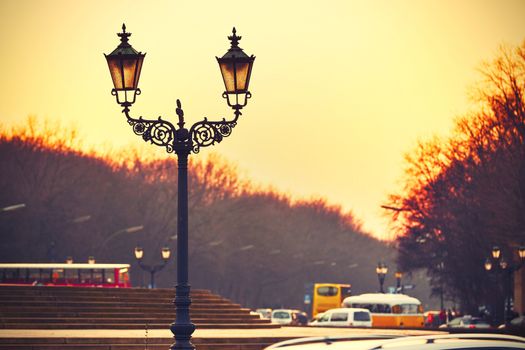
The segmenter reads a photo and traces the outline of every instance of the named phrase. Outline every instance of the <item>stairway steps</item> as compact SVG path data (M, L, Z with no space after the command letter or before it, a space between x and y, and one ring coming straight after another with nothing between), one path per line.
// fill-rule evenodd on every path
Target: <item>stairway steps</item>
M136 329L153 328L167 328L175 319L175 307L173 303L174 291L169 289L160 290L142 289L81 288L73 287L11 287L0 286L0 327L6 329ZM190 308L190 314L193 322L200 328L264 328L273 327L268 320L264 320L255 315L251 315L249 310L225 298L217 296L206 290L199 290L191 293L192 301Z

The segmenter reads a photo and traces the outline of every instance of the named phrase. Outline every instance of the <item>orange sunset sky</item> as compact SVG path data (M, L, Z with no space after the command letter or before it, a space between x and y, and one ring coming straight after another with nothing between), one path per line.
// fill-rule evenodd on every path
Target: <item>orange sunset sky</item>
M118 44L117 33L124 21L132 34L130 42L137 50L147 52L139 85L142 92L132 110L132 115L156 118L160 115L175 121L175 100L181 99L188 123L204 118L231 117L231 112L220 95L224 89L215 56L222 56L229 47L227 37L234 25L242 37L240 45L247 53L256 55L250 89L253 96L232 136L219 145L202 150L198 157L207 157L212 151L236 165L241 174L262 185L268 185L299 198L319 196L354 213L367 231L381 238L392 237L380 207L387 195L399 188L403 170L403 155L415 147L416 142L436 135L447 136L455 118L474 108L468 93L480 77L476 69L494 56L500 44L519 45L525 38L525 0L384 0L354 1L350 0L178 1L142 1L0 0L0 43L2 47L0 70L0 122L4 128L22 124L28 115L55 120L78 129L86 147L146 147L140 138L134 135L110 92L112 84L103 54L111 52ZM159 147L154 151L162 157L165 151Z

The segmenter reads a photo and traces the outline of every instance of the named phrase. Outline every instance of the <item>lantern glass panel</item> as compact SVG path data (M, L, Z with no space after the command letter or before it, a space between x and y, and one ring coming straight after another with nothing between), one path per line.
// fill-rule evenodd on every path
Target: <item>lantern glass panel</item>
M248 79L250 64L247 62L243 62L241 63L237 62L236 65L236 69L237 79L236 83L237 83L236 89L240 92L244 92L247 91L248 87Z
M162 247L161 253L162 257L164 260L168 260L170 258L171 252L169 248L168 247L164 247L163 249Z
M250 62L240 62L221 62L220 67L226 90L229 93L235 93L246 92L248 88L249 80Z
M520 246L518 249L518 254L521 260L525 259L525 248L524 246Z
M142 248L140 247L136 247L134 252L135 254L136 259L142 259L144 252Z
M224 62L220 64L221 73L223 78L226 90L226 91L230 93L235 92L235 79L234 66L233 62Z
M492 252L492 257L495 259L499 259L501 252L500 248L496 246L497 247L493 247Z
M126 58L116 56L109 58L108 56L108 64L115 89L120 90L133 90L137 89L139 79L144 57L143 55L138 55L140 56Z

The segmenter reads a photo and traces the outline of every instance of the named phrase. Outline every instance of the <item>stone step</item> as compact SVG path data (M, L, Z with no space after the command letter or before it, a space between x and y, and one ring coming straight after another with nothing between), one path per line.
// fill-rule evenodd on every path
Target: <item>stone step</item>
M0 302L0 309L4 307L34 307L43 305L63 307L93 307L116 308L124 307L132 305L134 307L164 308L173 305L173 303L158 303L154 301L150 302L129 302L125 301L103 302L97 302L53 301L49 301L45 303L34 301L17 301L13 300L13 301ZM233 307L240 308L240 304L224 303L202 303L192 301L191 307L195 308L204 307L208 308L211 306L215 308L220 307L232 308Z
M0 323L0 329L146 329L146 324L124 323L120 324L99 322L97 323L74 323L64 324L66 323L51 324L33 323L35 324L19 323ZM197 324L199 329L251 329L274 328L280 328L280 325L269 323L203 323ZM168 329L173 320L168 321L170 322L160 323L148 323L147 325L148 329Z
M172 304L174 298L167 299L145 298L70 298L50 297L45 299L41 298L21 297L12 297L0 299L0 305L12 303L34 303L45 304L68 303L119 303L154 304ZM200 299L192 299L192 303L197 304L231 304L231 302L222 300Z
M164 350L168 349L174 341L173 338L70 338L19 338L15 339L0 339L0 350L6 350L10 349L17 350L71 350L75 349L88 350ZM261 350L270 345L278 342L290 339L289 337L270 337L268 338L193 338L192 342L198 350Z
M175 289L153 289L115 288L100 288L78 287L43 287L25 286L21 287L1 286L0 291L0 296L9 295L37 295L41 296L58 295L66 296L67 295L89 296L93 295L106 296L144 296L167 297L175 296ZM223 298L206 290L193 290L189 293L191 297L206 297Z
M118 312L94 312L91 310L85 312L81 311L70 311L58 310L48 311L28 310L0 311L0 318L21 317L57 317L61 318L68 317L88 317L101 318L112 317L116 318L121 317L142 317L146 316L151 317L176 317L175 308L173 307L166 311L162 311L148 312L132 310L125 312L121 312L124 310L118 310ZM252 315L247 312L241 311L239 309L223 310L206 309L204 310L190 310L190 316L229 317L260 318L256 315Z
M175 294L169 296L125 295L60 295L56 294L52 295L14 295L10 294L0 296L1 300L38 300L44 302L44 301L65 300L78 300L80 301L85 300L89 301L91 300L95 301L128 300L138 301L153 300L168 302L175 300ZM198 297L192 296L192 298L204 303L232 302L224 298L208 296L200 296Z
M170 323L174 321L174 317L153 318L155 317L119 318L60 318L56 317L50 318L42 318L32 317L28 318L20 317L14 317L10 318L2 317L0 323L25 324L30 325L35 323L55 325L63 323L67 324L76 323L83 323L88 324L101 322L114 324L131 323L139 323L143 325L153 323ZM223 318L196 317L191 319L194 324L209 323L249 323L267 323L267 320L249 318L251 317Z
M54 313L104 313L124 313L128 314L143 313L166 313L175 312L175 305L164 305L161 307L121 307L117 308L99 307L75 307L45 306L21 307L12 306L6 307L0 307L0 315L11 313L37 313L41 312ZM249 314L250 310L236 307L226 306L211 308L196 307L192 304L190 311L197 314L207 313L216 314L229 314L233 313L244 314Z

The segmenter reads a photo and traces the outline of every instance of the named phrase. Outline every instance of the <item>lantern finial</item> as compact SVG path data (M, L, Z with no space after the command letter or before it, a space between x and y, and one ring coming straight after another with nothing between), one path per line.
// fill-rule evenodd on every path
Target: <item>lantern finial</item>
M241 40L242 36L237 36L236 33L236 29L234 26L232 31L233 35L232 36L228 36L228 38L231 42L231 47L234 48L238 48L238 42Z
M126 28L125 23L123 23L122 28L122 33L117 33L121 40L121 44L118 46L122 47L129 46L128 39L130 35L131 37L131 33L127 32L126 33Z

